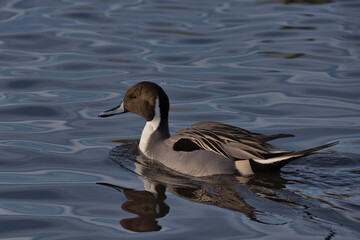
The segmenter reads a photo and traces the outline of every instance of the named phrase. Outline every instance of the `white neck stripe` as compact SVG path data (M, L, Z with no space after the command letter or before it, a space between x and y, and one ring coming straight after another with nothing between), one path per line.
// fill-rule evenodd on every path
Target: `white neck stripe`
M145 126L142 132L139 147L142 153L149 157L146 150L151 136L158 128L160 124L161 120L160 105L159 101L159 97L157 97L155 101L155 111L153 119L151 121L147 121Z

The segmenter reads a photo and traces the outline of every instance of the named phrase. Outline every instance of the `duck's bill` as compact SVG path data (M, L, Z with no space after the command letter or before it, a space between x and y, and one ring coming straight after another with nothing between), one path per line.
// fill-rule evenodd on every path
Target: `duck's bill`
M118 114L126 113L127 111L124 107L123 101L122 103L115 107L109 110L103 112L98 115L98 117L107 117L112 116Z

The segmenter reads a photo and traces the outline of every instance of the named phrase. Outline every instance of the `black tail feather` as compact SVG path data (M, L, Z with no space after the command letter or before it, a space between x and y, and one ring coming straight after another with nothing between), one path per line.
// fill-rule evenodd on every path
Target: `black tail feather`
M295 156L301 155L298 157L297 158L310 155L311 154L315 154L315 152L326 148L331 147L338 144L340 142L338 141L335 142L332 142L328 144L327 144L312 148L298 151L279 152L263 154L260 154L266 159L268 159L278 157L294 156L297 155Z
M302 156L306 156L312 154L313 154L317 151L334 146L338 144L340 142L338 141L334 141L336 142L332 142L327 144L312 148L299 151L291 152L290 151L289 155L297 155L301 154Z
M264 157L269 160L269 163L260 163L260 161L250 159L250 165L254 173L262 173L276 171L280 170L284 165L290 162L299 158L313 154L320 150L336 145L340 142L338 141L334 142L331 142L331 143L312 148L298 151L290 152L282 152L278 153L268 154ZM275 161L271 161L275 158L284 158Z

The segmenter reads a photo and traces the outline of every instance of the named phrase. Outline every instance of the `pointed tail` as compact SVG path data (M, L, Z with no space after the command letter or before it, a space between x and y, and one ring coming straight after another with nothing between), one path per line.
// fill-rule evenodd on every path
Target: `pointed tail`
M335 142L331 142L331 143L316 147L299 151L289 152L285 152L270 154L267 157L267 159L250 159L250 165L254 173L262 173L280 170L284 165L296 159L313 154L320 150L336 145L340 142L337 141Z
M323 149L331 147L336 145L340 142L338 141L334 141L336 142L332 142L328 144L327 144L312 148L299 151L291 152L288 153L288 155L301 155L301 157L306 156L313 154L318 151Z

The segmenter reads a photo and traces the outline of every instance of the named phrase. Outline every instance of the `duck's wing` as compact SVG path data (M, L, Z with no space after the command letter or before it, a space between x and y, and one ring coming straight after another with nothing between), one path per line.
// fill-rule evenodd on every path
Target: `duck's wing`
M293 135L281 134L268 136L256 133L253 133L244 129L216 122L200 122L189 127L178 131L169 140L169 142L175 151L192 151L201 149L211 151L230 159L238 160L243 159L265 159L263 155L269 154L269 149L270 145L265 142L282 137L288 137Z

